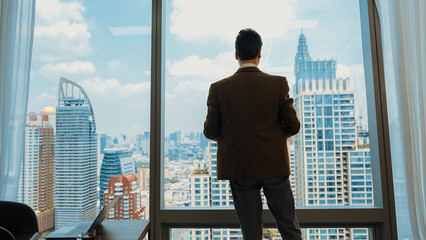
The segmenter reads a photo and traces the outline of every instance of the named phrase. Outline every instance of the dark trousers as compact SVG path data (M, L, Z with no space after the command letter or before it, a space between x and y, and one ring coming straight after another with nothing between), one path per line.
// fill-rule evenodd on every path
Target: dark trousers
M280 233L284 240L301 240L301 233L299 224L295 214L295 209L294 200L288 176L276 178L255 180L230 180L231 189L235 208L243 234L244 240L262 240L262 210L263 210L260 191L262 187L266 198L268 206L275 219L276 224Z

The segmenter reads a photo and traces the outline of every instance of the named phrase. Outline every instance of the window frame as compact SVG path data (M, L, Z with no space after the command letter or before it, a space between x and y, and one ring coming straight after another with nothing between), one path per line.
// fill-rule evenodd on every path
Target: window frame
M359 0L364 62L364 69L366 77L366 88L367 102L372 103L368 109L368 121L370 129L377 130L370 133L372 168L375 207L366 207L362 208L349 206L341 207L300 207L296 211L301 228L323 227L330 228L338 227L357 228L371 228L372 239L396 240L397 236L395 206L390 149L389 129L388 122L380 24L377 6L375 0ZM239 228L239 223L233 208L225 209L198 208L182 209L164 208L164 181L163 177L164 169L163 156L164 132L164 97L165 89L164 66L165 53L163 49L165 41L165 30L163 26L163 0L152 0L151 81L151 118L150 191L150 216L151 222L150 239L170 240L170 229L175 228ZM265 209L263 213L264 227L275 227L275 221L269 210Z

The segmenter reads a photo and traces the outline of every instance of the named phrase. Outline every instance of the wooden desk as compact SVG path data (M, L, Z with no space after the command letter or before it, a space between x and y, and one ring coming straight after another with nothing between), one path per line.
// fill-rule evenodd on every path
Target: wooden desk
M148 232L150 228L150 220L111 220L109 221L103 221L101 226L96 230L96 236L101 236L101 240L141 240L145 237ZM65 226L72 225L77 225L80 223L70 223Z

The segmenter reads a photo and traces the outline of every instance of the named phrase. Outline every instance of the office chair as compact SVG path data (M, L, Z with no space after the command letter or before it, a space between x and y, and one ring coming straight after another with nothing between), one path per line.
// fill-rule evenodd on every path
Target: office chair
M33 239L39 239L38 229L38 225L36 215L34 211L27 205L22 203L6 201L0 201L0 227L5 230L0 230L0 234L7 236L8 233L12 235L12 238L3 238L6 239L26 240ZM3 239L2 235L0 235L0 239Z
M0 227L0 239L5 240L15 240L14 236L6 229L2 227Z

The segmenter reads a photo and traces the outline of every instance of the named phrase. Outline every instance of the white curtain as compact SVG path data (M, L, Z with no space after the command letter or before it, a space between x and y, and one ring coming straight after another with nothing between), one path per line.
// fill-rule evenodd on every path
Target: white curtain
M28 96L32 48L34 26L35 0L0 0L0 199L16 201L19 181L20 166L24 155L24 135Z
M426 239L426 140L426 26L426 0L378 0L381 23L387 96L388 102L392 155L394 174L395 196L398 220L398 231L399 239ZM406 216L408 221L408 223L403 221Z

